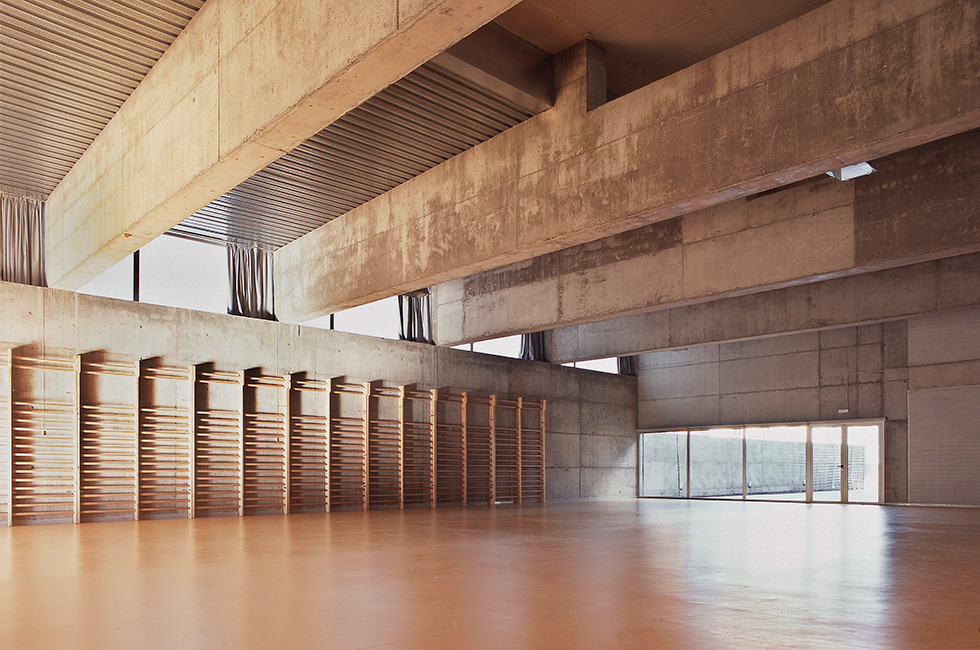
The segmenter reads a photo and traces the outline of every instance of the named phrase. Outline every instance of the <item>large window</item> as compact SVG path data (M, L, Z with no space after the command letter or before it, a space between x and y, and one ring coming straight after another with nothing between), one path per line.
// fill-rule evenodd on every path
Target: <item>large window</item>
M615 374L619 373L618 361L617 356L597 359L564 363L564 366L590 370L600 372Z
M698 428L640 433L640 497L718 498L874 503L883 502L881 443L883 421L864 421Z
M642 478L640 489L640 496L649 497L687 497L687 431L676 431L641 435L640 468Z
M134 256L131 254L77 289L77 293L126 300L132 300L134 291Z
M205 243L169 236L162 236L151 241L140 250L140 301L155 304L216 313L227 313L229 297L229 287L227 253L226 246Z
M520 358L521 348L521 335L513 335L491 339L453 346L454 349L458 349L512 358Z
M747 499L783 499L798 500L806 496L806 455L807 425L788 425L783 426L748 426L744 428L745 450L745 495Z
M709 429L690 431L688 436L689 454L689 497L741 497L743 491L742 462L742 429L713 428Z
M171 236L160 236L139 250L139 301L181 308L220 313L227 313L229 290L227 255L225 246L204 243ZM78 289L78 293L130 300L134 298L134 256L130 255Z
M334 314L321 317L302 323L306 326L390 339L399 339L399 317L397 295L338 312Z

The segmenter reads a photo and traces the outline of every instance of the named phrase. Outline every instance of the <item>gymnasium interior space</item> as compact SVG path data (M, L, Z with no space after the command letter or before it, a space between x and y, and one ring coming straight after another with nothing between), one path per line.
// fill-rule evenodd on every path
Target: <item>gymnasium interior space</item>
M0 7L0 648L841 649L980 649L980 3L976 0L368 0L4 0Z

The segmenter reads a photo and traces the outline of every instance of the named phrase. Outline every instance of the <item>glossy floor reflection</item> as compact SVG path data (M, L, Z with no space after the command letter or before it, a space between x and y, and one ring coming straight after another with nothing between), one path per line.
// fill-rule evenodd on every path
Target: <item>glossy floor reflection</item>
M517 507L423 510L0 528L0 648L421 648L589 648L799 648L978 649L980 639L980 510L762 503L633 500L565 503Z

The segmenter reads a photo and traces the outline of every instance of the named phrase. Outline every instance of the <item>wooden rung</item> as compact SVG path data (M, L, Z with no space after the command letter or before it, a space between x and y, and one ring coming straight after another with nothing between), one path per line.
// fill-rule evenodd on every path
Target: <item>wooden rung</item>
M288 381L286 377L275 375L246 375L246 386L261 386L281 388L285 387L287 385Z
M365 389L364 384L348 383L342 383L338 382L333 384L333 389L336 391L348 391L356 393L363 394Z
M149 407L142 407L139 409L141 413L145 413L186 414L190 411L187 407L163 406L151 406Z
M75 406L71 403L47 401L43 402L23 401L14 400L12 403L15 409L18 408L24 408L32 410L44 410L48 411L69 409L67 410L72 410Z
M56 366L54 369L69 370L74 370L74 363L73 359L58 358L52 357L35 357L14 355L12 358L12 367L16 368L37 369L51 369Z

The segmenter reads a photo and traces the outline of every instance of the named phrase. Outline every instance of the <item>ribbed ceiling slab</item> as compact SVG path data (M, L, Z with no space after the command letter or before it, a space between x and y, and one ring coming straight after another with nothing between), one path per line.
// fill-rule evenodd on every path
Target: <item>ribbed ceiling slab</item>
M530 112L429 62L347 114L171 230L171 234L207 241L253 243L267 249L276 249L469 148L531 117Z
M0 188L47 197L204 3L204 0L1 0L0 5L0 147Z

